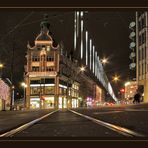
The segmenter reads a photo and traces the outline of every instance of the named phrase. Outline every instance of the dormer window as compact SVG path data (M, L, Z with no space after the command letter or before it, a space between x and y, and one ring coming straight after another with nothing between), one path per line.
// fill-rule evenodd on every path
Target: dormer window
M50 51L50 46L47 46L47 51Z

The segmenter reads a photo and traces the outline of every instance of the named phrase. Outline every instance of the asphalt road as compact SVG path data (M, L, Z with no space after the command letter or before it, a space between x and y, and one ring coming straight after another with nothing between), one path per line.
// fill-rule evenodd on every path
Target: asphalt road
M83 114L87 115L105 122L120 126L134 131L142 134L146 135L147 138L148 136L148 104L141 104L139 105L131 105L125 106L127 105L120 106L106 107L102 107L94 109L91 108L87 109L75 109L75 111L76 111Z
M99 123L93 122L92 120L80 115L79 112L83 115L87 115L87 117L103 122L107 124L112 124L112 126L118 126L120 129L125 128L140 134L145 135L144 139L148 139L148 104L142 104L138 105L123 105L108 107L89 108L85 108L71 109L78 113L77 115L69 110L60 110L51 114L42 120L38 122L26 129L20 132L13 135L14 138L30 138L28 139L37 138L49 139L56 138L79 137L100 139L103 138L108 139L112 138L117 139L119 138L126 139L127 135L125 135L112 128L109 128ZM41 110L39 111L33 111L17 112L14 114L15 112L2 113L0 113L1 118L0 129L8 127L13 123L13 125L18 126L18 122L22 124L32 120L40 117L52 111L53 110ZM3 116L7 114L7 117Z
M107 128L92 122L92 121L89 120L79 116L67 110L59 110L59 111L53 114L41 121L37 123L31 127L13 136L16 137L58 137L122 137L124 136L120 134Z

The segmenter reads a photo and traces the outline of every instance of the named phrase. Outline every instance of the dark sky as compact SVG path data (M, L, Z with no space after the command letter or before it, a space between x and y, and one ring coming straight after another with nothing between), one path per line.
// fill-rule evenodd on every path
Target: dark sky
M65 49L70 50L73 46L73 12L68 11L64 12L64 11L55 12L51 11L47 12L42 11L32 11L34 12L28 11L1 11L0 16L1 20L0 27L0 62L4 63L5 67L3 70L3 76L10 78L11 64L12 53L13 45L13 38L14 40L14 83L19 84L23 79L23 74L24 66L26 61L25 58L25 54L27 50L27 42L30 41L31 45L33 45L33 41L40 31L40 22L43 18L43 14L47 13L49 16L49 21L51 25L50 27L52 34L53 38L55 39L57 43L63 42ZM109 57L109 64L105 66L106 73L110 81L112 77L115 73L121 75L121 82L119 85L121 86L123 81L129 78L129 64L130 62L129 57L130 51L129 47L130 39L128 38L130 31L128 28L130 22L135 19L135 12L120 12L112 11L114 12L108 11L109 12L101 11L95 12L90 10L84 20L88 30L91 37L101 59L104 56ZM114 88L118 84L112 84Z

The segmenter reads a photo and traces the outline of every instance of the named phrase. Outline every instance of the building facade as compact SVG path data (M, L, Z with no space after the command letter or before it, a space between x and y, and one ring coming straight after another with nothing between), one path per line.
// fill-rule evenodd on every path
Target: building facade
M28 47L26 58L27 58L27 64L25 67L25 82L27 85L26 90L26 94L25 103L27 108L31 108L33 109L38 108L42 109L55 108L61 108L74 107L78 107L79 103L78 99L79 97L79 84L76 80L75 82L73 75L77 72L77 65L76 65L67 58L61 54L60 47L58 44L55 48L54 46L52 37L49 34L49 24L47 18L45 18L41 23L41 30L40 34L36 37L35 42L35 46L31 47L28 42L27 48Z
M9 110L10 108L10 106L11 92L10 86L7 82L7 80L0 79L0 111L3 110Z
M137 91L138 88L137 83L136 81L128 81L130 82L126 82L125 85L125 96L124 97L125 99L130 101L131 100L132 100Z
M143 94L144 98L143 100L144 102L148 102L148 12L136 12L136 52L136 59L137 69L136 74L138 86L138 90Z

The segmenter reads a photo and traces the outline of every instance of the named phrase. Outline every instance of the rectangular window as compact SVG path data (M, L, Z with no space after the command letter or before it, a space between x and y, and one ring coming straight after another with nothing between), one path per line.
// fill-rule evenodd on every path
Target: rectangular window
M49 87L45 87L45 94L54 94L55 92L55 87L51 86L47 86Z
M40 91L40 87L31 87L31 95L39 95Z
M139 51L138 55L138 59L140 62L141 58L141 49L137 50Z
M33 66L32 69L33 72L38 72L39 71L39 67L37 66Z
M143 36L139 35L139 45L143 44L142 43L142 37Z
M62 94L62 88L59 88L59 94Z
M141 25L141 21L138 22L138 26L139 32L142 28Z
M142 24L142 28L146 27L145 26L145 18L142 18L141 22Z
M40 61L40 57L36 55L33 55L32 57L32 61L35 62L36 62Z
M40 84L40 80L30 80L30 84Z
M53 78L45 78L45 83L48 84L54 84L55 83L55 79Z
M54 67L48 66L50 67L46 67L46 71L54 71L55 70Z
M48 56L50 55L47 56L47 61L51 61L50 62L54 61L54 56L50 56L52 55Z
M145 42L145 33L142 33L142 44L146 43Z

